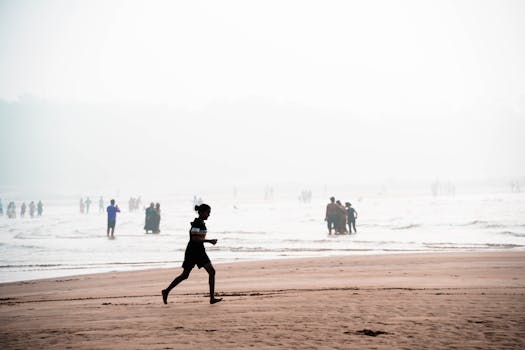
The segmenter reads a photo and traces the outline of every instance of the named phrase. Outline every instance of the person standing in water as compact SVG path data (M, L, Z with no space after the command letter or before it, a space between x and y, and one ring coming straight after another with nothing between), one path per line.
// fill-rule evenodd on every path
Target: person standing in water
M164 304L167 304L167 299L171 290L176 287L179 283L188 278L192 269L197 265L199 269L203 267L209 273L210 304L214 304L221 301L223 298L215 298L214 288L215 284L215 270L211 263L210 259L207 255L204 247L204 243L210 243L214 246L217 242L217 239L206 239L207 229L204 221L207 220L211 212L211 207L206 204L195 205L195 210L197 211L199 216L191 223L191 227L189 233L190 239L186 248L184 261L182 265L183 271L180 275L175 278L167 288L161 291L162 297Z
M100 196L99 203L99 213L103 212L104 208L104 201L102 196Z
M156 203L155 208L154 230L153 233L160 233L160 222L161 216L160 203Z
M356 232L357 234L355 223L358 215L356 209L352 208L351 203L347 202L345 204L347 215L347 221L349 229L349 232L351 235L352 231L352 226L355 234Z
M41 200L39 200L39 202L37 204L37 210L38 216L41 216L43 211L43 204Z
M334 197L330 197L330 202L326 207L325 221L327 222L327 226L329 231L330 236L332 233L332 229L336 224L337 220L338 210L339 210Z
M88 196L86 200L85 199L85 204L86 214L89 214L90 206L92 202Z
M25 216L26 209L26 205L24 201L21 207L21 209L20 216L23 217Z
M150 230L153 234L154 230L155 209L153 201L151 202L149 207L145 209L145 223L144 230L146 231L146 235Z
M29 209L30 217L33 218L35 213L36 205L35 207L34 201L31 201L29 205Z
M108 219L107 230L107 235L109 238L110 232L110 228L111 230L111 237L114 237L114 231L116 223L116 214L120 212L120 211L119 207L115 205L115 200L111 198L110 204L111 205L107 207L107 215Z
M342 204L340 200L337 200L336 202L338 210L337 215L336 223L335 226L336 234L344 234L346 233L346 229L347 213L344 206Z

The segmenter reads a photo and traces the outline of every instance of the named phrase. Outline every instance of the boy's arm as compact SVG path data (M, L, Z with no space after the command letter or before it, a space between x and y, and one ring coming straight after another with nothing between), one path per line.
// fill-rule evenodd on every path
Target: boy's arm
M194 227L190 229L191 235L191 240L206 243L210 243L214 245L217 243L217 239L205 239L206 235L206 233L201 233L199 228Z
M217 243L217 239L207 239L203 238L206 236L203 234L192 234L192 235L191 239L194 241L206 243L210 243L214 245Z

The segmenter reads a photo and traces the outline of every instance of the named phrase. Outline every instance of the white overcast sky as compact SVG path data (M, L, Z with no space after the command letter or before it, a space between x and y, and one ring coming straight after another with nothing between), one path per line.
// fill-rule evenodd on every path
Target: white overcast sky
M217 168L216 176L223 182L241 182L248 177L259 183L301 180L307 183L341 182L372 178L477 178L497 176L524 176L525 88L525 1L90 1L0 1L0 100L22 109L26 94L48 105L72 105L70 118L86 119L86 106L98 105L99 126L115 128L119 132L102 134L106 143L139 148L134 142L159 144L156 157L160 171L171 176L179 172L173 165L194 157ZM40 130L41 147L48 148L56 162L74 163L76 157L62 150L75 147L63 136L58 146L49 146L53 137ZM76 135L76 147L87 149L95 137L74 123L59 122L62 134ZM39 167L28 167L5 152L1 154L10 170L6 182L27 171L50 173ZM3 147L15 147L24 129L10 129L13 116L3 115ZM210 152L198 151L199 140L170 137L170 128L198 130ZM105 146L91 148L85 166L107 168ZM114 165L116 171L132 171L137 159L127 156ZM152 130L147 118L165 115ZM36 161L43 155L28 153L27 161ZM106 104L121 112L103 114ZM140 106L144 112L125 112L132 106ZM130 124L114 116L125 113ZM140 150L140 158L149 154Z

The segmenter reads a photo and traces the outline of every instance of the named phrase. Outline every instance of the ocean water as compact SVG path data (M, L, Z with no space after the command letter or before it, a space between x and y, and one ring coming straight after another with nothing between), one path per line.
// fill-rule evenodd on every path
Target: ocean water
M370 194L351 201L358 212L357 234L329 236L323 219L329 193L314 196L310 204L301 203L295 194L277 193L273 199L266 199L259 193L233 199L232 193L206 196L205 201L212 206L212 214L207 222L208 238L218 238L217 246L206 245L208 254L214 263L299 257L420 252L515 250L525 250L525 193L486 192L434 197L427 193ZM80 214L77 197L42 198L45 205L43 217L10 219L0 215L0 282L25 280L101 272L169 267L180 268L188 238L189 223L195 218L191 196L173 195L142 200L162 203L161 234L144 234L144 211L128 212L126 201L117 201L123 211L118 216L114 240L106 237L106 214L98 212L97 197L92 196L93 203L90 214ZM10 198L3 198L4 212ZM21 201L17 201L17 211L20 207Z

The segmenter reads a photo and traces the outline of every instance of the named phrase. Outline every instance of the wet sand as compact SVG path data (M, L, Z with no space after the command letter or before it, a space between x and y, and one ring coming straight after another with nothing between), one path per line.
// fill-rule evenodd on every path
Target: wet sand
M242 349L248 348L315 349L525 349L525 252L472 253L442 253L320 258L266 261L217 265L217 294L225 300L212 306L208 302L207 272L194 269L189 279L172 291L166 306L162 303L160 292L182 269L164 269L100 274L4 284L0 284L0 349Z

